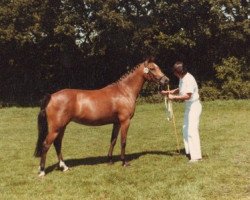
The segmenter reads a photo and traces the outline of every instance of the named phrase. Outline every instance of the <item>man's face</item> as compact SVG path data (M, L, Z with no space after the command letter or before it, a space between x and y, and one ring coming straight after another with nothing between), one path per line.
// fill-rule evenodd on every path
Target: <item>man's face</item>
M177 72L179 71L175 70L173 71L174 75L178 78L181 78L181 75Z

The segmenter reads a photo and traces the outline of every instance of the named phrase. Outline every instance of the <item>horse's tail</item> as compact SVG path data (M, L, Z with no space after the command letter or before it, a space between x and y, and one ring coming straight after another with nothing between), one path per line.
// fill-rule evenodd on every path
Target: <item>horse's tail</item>
M37 121L38 125L38 137L36 147L34 154L35 157L41 157L43 148L43 143L45 139L48 134L48 126L47 119L46 110L45 110L50 100L51 96L51 95L48 94L42 99L41 104L40 111L38 115Z

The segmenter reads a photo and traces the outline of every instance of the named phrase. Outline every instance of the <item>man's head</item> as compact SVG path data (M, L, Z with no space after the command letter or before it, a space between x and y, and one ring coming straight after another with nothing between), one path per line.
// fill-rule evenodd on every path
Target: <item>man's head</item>
M173 72L178 78L182 78L187 72L187 68L185 66L183 62L179 61L177 61L173 66Z

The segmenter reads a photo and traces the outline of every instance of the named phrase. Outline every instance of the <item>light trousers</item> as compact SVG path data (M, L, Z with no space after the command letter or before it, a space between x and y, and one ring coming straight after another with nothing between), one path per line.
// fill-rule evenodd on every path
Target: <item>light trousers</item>
M184 145L186 154L190 154L191 159L200 159L202 158L200 142L199 129L199 124L202 108L201 104L199 100L197 100L193 102L185 102L185 112L184 116L183 133Z

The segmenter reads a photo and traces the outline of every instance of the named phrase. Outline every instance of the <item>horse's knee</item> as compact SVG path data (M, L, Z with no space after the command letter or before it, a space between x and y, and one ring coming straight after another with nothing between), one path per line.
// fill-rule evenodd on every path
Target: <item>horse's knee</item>
M124 148L126 147L126 141L125 141L121 143L121 147Z
M43 153L47 153L47 152L49 149L51 145L52 144L49 144L45 141L43 144Z
M112 146L115 146L117 141L117 138L116 138L112 140L111 143Z

